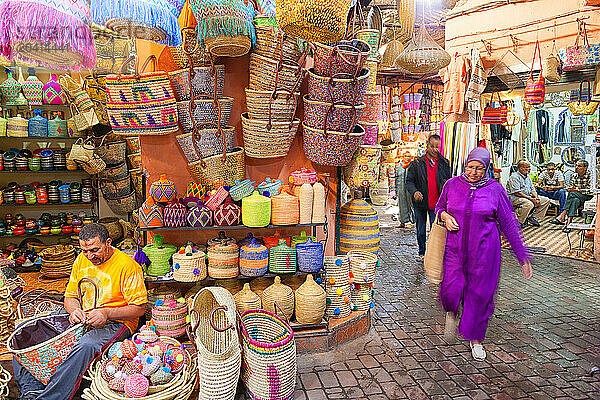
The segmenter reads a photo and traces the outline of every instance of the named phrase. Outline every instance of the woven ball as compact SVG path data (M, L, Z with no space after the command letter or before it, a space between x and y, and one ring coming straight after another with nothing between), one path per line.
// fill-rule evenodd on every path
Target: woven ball
M122 342L121 347L121 351L124 357L129 358L127 359L132 359L137 355L138 351L138 350L135 344L132 340L127 339Z
M172 346L171 344L163 341L157 341L156 343L159 347L163 354L168 350L170 346Z
M181 347L171 346L164 354L164 358L163 360L165 365L169 367L173 373L179 372L185 364L185 352Z
M124 391L127 396L133 398L138 398L146 396L148 392L149 386L149 382L147 378L141 374L137 373L130 376L125 380Z
M140 362L131 361L127 361L123 366L121 370L128 376L140 372L142 368L142 366Z
M119 361L110 359L104 361L101 366L100 375L101 373L102 378L109 382L115 377L115 375L119 370L121 366Z
M113 378L108 384L109 388L115 391L122 392L124 391L124 388L126 380L125 376L122 373L118 372L118 377Z
M140 339L141 338L136 337L133 341L137 349L138 353L142 352L144 350L146 346L145 342Z
M112 344L107 353L109 359L110 358L111 359L116 356L118 358L122 358L122 353L120 349L121 349L122 342L116 342Z
M155 331L154 327L148 325L144 325L140 330L139 334L137 335L137 339L138 338L144 342L148 343L152 343L158 340L158 336Z
M165 384L171 381L173 377L173 373L172 375L168 367L163 367L159 369L149 378L153 386L154 385L160 385Z
M161 366L162 368L162 360L158 357L148 356L144 356L142 359L142 368L141 373L145 376L150 376L156 372Z
M146 348L145 350L148 355L151 355L157 357L162 358L164 352L160 345L158 343L160 342L154 342L156 343L149 344Z

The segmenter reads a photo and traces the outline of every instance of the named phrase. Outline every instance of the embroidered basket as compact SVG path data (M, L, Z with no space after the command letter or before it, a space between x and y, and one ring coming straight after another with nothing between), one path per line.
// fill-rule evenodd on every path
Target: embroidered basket
M309 237L305 243L298 243L296 246L298 269L302 272L314 273L320 271L323 266L324 259L324 253L323 244L314 242Z
M203 184L207 189L211 190L219 186L230 186L234 185L236 180L242 180L245 176L245 168L244 149L237 147L227 152L224 160L222 155L216 155L204 158L197 162L188 164L191 173L195 180Z
M272 158L283 157L287 155L299 127L300 121L297 119L287 122L273 122L269 120L248 119L248 113L243 113L242 118L243 137L246 155L253 158Z
M347 185L352 188L359 188L376 187L379 180L381 153L381 146L360 145L358 149L353 156L349 165L343 168L344 176L344 180Z
M173 254L172 258L173 262L173 277L176 281L183 282L195 282L203 280L207 277L206 254L195 247L189 245Z
M241 247L239 261L241 275L249 277L256 277L264 275L268 269L268 262L269 254L268 250L265 246L260 244L253 238L250 243Z
M239 275L239 247L234 243L229 244L221 243L214 246L209 247L207 251L208 259L208 275L212 278L219 279L234 278Z
M203 205L202 200L194 207L190 208L187 212L186 216L187 224L192 227L202 227L211 226L213 223L213 215L211 210L207 207Z
M263 57L279 60L280 58L284 61L292 63L297 63L302 55L298 44L298 40L294 37L289 36L275 26L276 27L260 26L255 23L255 29L257 38L257 42L254 49L254 53Z
M359 125L355 126L350 132L325 131L322 129L317 129L311 128L303 124L304 135L303 136L303 146L305 154L308 159L318 164L336 166L346 166L351 160L352 156L358 147L361 138L364 134L364 129Z
M286 90L292 93L296 91L302 78L302 70L296 63L279 63L277 59L272 59L252 53L250 59L250 78L249 87L251 90L266 91Z
M178 202L174 202L164 207L163 213L164 219L164 226L169 227L182 227L186 226L186 207L182 204Z
M205 205L214 212L221 204L223 204L228 196L228 192L222 185L214 191L210 193L208 200L206 200Z
M176 132L178 128L178 118L175 97L166 72L143 72L149 61L153 61L155 70L157 62L156 57L150 56L139 73L137 57L130 57L124 65L131 61L136 60L136 75L110 75L106 78L107 98L106 102L110 123L114 134L130 136L147 135L165 135Z
M232 226L239 225L241 221L241 209L238 205L234 204L231 198L227 197L224 204L220 205L214 212L214 218L216 226Z
M324 316L326 308L326 293L321 286L315 282L312 275L308 274L305 282L294 292L295 302L295 309L296 321L301 324L313 324L320 323Z
M279 239L279 244L276 246L269 249L269 272L280 274L283 273L296 273L296 250L286 245L286 239Z
M216 94L216 98L221 98L223 94L225 67L224 65L216 65L212 67L197 67L190 69L185 69L169 72L169 79L173 88L177 101L189 101L192 97L197 98L203 95L212 97Z
M182 298L176 300L171 300L167 302L157 301L152 308L152 320L160 336L166 336L175 338L185 334L188 325L187 320L188 313L187 309L187 305L184 299Z

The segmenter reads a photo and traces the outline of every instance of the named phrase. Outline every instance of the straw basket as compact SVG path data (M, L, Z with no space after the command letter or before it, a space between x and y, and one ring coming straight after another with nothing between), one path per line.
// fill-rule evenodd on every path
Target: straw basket
M348 164L359 145L360 139L364 134L364 129L359 125L355 126L350 132L325 131L322 129L315 129L303 124L303 146L305 154L309 160L321 165L340 166L344 166Z
M287 322L271 312L263 310L250 310L243 313L240 321L244 361L242 368L242 379L252 399L271 399L273 393L277 393L277 397L281 399L289 399L293 398L297 375L296 354L296 346L292 330Z
M252 280L250 283L251 290L258 295L261 299L262 301L262 295L265 289L273 284L275 278L260 277Z
M187 164L195 181L200 183L205 186L208 190L212 190L219 186L233 186L236 180L243 180L245 176L245 169L244 148L236 147L227 153L224 161L222 155L216 155L207 157L195 163Z
M382 57L381 67L382 69L395 68L394 63L396 58L401 54L404 49L404 45L403 45L401 40L393 39L388 43L385 51Z
M227 36L207 37L204 42L207 49L212 55L219 57L239 57L247 54L250 50L252 46L252 42L250 38L246 36L238 35L240 36Z
M151 312L153 306L158 299L166 303L172 300L175 300L181 297L181 293L179 289L165 286L160 286L158 287L149 289L147 293L148 298L148 302L146 306L146 311L145 316L148 321L151 317L152 313Z
M100 147L96 148L95 153L98 154L107 165L116 165L125 162L126 158L127 141L116 141L107 143Z
M291 36L298 37L310 42L333 43L338 42L345 33L347 17L351 4L351 0L312 0L301 2L290 0L275 0L276 14L279 27L285 32Z
M300 217L300 202L298 197L290 195L286 192L282 192L281 194L276 195L271 198L272 209L271 214L271 224L280 226L289 225L295 225L299 223Z
M223 152L223 141L222 136L224 133L227 151L230 151L234 146L235 132L235 128L230 126L220 129L213 127L205 127L198 130L197 135L192 132L180 135L176 137L180 147L189 163L193 163L198 161L202 158L224 153Z
M241 274L248 277L256 277L264 275L268 269L268 250L265 246L260 244L253 238L250 243L241 247L239 259L240 271Z
M269 271L275 273L292 273L296 272L296 250L286 245L286 239L279 239L279 245L271 248L269 251Z
M231 244L222 243L208 248L208 275L212 278L219 279L234 278L239 275L239 249L237 245L233 243Z
M321 322L325 313L326 307L326 292L314 281L313 276L309 274L306 278L306 282L299 287L295 292L295 309L296 321L301 324L313 324Z
M351 292L349 284L338 286L333 286L327 285L326 314L331 318L344 318L351 314Z
M114 180L119 180L124 178L128 176L129 174L127 166L125 162L121 163L111 167L108 167L103 171L98 174L99 179ZM131 171L132 175L133 177L133 171Z
M345 132L357 124L359 114L365 108L365 104L360 104L356 106L341 104L323 102L311 100L309 96L305 95L303 99L305 114L304 123L311 128L320 129L324 129L327 120L326 128L329 130Z
M374 291L371 285L367 284L360 284L356 283L351 291L351 299L354 306L354 311L365 311L374 307L373 299L373 295Z
M189 245L184 249L182 249L178 252L173 254L172 258L173 262L173 277L176 281L183 282L196 282L205 279L207 275L206 257L205 253Z
M255 24L255 28L257 39L257 43L254 52L258 55L273 59L278 59L281 57L282 61L287 61L291 63L297 63L302 55L296 38L288 36L281 30L276 27L259 26Z
M298 243L296 246L298 269L303 272L307 272L311 273L320 271L323 266L324 260L324 249L322 243L315 242L309 237L305 243Z
M253 158L272 158L283 157L287 155L297 131L300 123L299 119L295 119L289 122L271 122L268 120L249 119L247 112L242 115L242 123L244 143L246 155Z
M242 358L240 345L236 327L236 305L233 297L226 289L217 287L208 287L200 290L196 295L192 303L190 317L191 317L192 331L191 339L197 350L199 385L199 399L232 400L235 398L237 384L239 379Z
M377 254L380 242L379 219L377 212L365 201L361 199L353 199L342 206L340 214L340 251L344 254L352 250L362 250Z
M233 278L229 279L220 279L216 280L215 286L224 288L228 291L233 295L237 293L243 288L243 284L241 280L236 278Z
M185 69L169 72L169 79L173 88L177 101L189 101L192 97L197 98L203 95L212 97L216 94L217 98L222 97L224 85L225 65L216 65L213 67L199 67L191 69Z
M281 283L281 277L276 276L273 284L263 291L262 296L263 309L276 314L287 320L291 319L294 311L294 294L291 288Z
M178 46L169 48L175 62L180 69L186 69L190 67L189 58L187 53L190 53L193 67L202 67L211 65L211 54L203 47L199 48L195 28L189 27L182 28L182 44Z
M357 250L348 251L348 257L350 261L350 270L355 283L369 283L373 282L373 279L376 272L377 262L378 264L377 256L369 252Z
M293 119L296 111L299 92L292 94L288 91L262 91L245 88L248 113L247 114L250 119L255 119L268 120L270 116L272 122L278 122L289 121Z
M45 316L53 312L58 311L63 308L63 293L53 290L34 289L23 294L18 298L18 304L16 310L16 325L20 325L23 320L38 317ZM0 315L5 314L5 310L0 306Z
M172 300L159 305L155 304L152 308L152 319L160 336L166 336L175 338L183 335L186 331L188 324L186 318L188 315L187 305L184 299L180 298L179 300Z
M348 284L350 269L350 262L348 256L324 256L324 263L327 279L328 284L333 285L344 285Z
M237 312L242 313L248 310L257 309L262 308L262 304L260 296L252 291L249 283L245 283L243 289L234 296Z
M369 54L369 57L374 58L378 57L380 31L376 29L362 29L355 32L356 39L361 40L369 44L371 51Z
M250 77L249 88L252 90L271 91L284 89L294 93L302 77L302 72L300 67L296 64L283 62L279 63L276 59L267 58L253 53L250 58Z
M376 187L378 183L379 178L381 154L381 146L379 145L372 146L368 145L360 145L358 149L355 153L349 165L343 168L345 182L349 187L358 188Z
M127 195L132 193L131 182L131 178L128 176L117 180L109 180L102 182L101 190L105 198L110 198L112 199Z
M181 126L186 133L192 132L194 126L192 121L192 117L197 126L209 124L216 126L220 120L220 125L224 128L229 120L234 99L229 97L224 97L217 99L218 105L215 104L215 100L204 98L195 100L190 114L190 101L181 101L177 102L177 110ZM221 113L219 119L219 108Z

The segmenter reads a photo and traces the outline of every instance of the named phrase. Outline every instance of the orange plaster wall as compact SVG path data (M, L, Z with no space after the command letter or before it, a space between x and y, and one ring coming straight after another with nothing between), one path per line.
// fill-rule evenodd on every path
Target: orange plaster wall
M329 234L326 250L326 254L333 254L335 246L335 218L337 190L337 172L335 167L326 167L313 164L304 155L300 128L287 157L272 159L255 159L246 157L246 176L259 184L267 177L276 178L286 183L291 172L303 166L321 173L330 173L330 190L327 203L327 213ZM148 182L154 182L163 173L176 184L179 193L183 194L192 178L187 168L187 162L183 153L177 144L176 135L182 132L166 136L157 136L141 137L142 164L149 174ZM236 127L236 144L243 144L241 122L241 113L246 112L245 91L249 81L249 56L237 58L224 58L219 62L225 65L225 80L224 95L235 99L229 125ZM189 240L201 243L215 236L217 231L201 231L161 232L169 243L182 244ZM138 40L137 44L138 54L142 62L149 54L160 55L163 47L150 42ZM311 228L282 228L280 233L292 235L304 230L311 234ZM245 237L249 230L229 231L228 235L237 239ZM271 229L251 230L255 236L269 236L275 231ZM323 228L317 228L318 239L324 239ZM300 108L298 114L302 116ZM304 84L304 94L306 89Z

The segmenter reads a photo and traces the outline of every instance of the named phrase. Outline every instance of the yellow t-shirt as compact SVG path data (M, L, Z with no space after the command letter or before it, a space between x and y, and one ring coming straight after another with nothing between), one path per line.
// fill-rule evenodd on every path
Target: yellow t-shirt
M130 305L143 305L147 303L147 294L142 271L140 265L127 255L115 248L114 253L109 260L98 266L94 265L85 257L83 253L78 256L74 263L70 278L65 293L65 297L78 298L78 282L83 278L89 278L95 283L98 290L98 297L97 308L115 308ZM84 282L82 286L83 301L82 309L87 312L93 308L94 290L91 284ZM137 329L140 320L136 319L121 321L129 328L132 333Z

